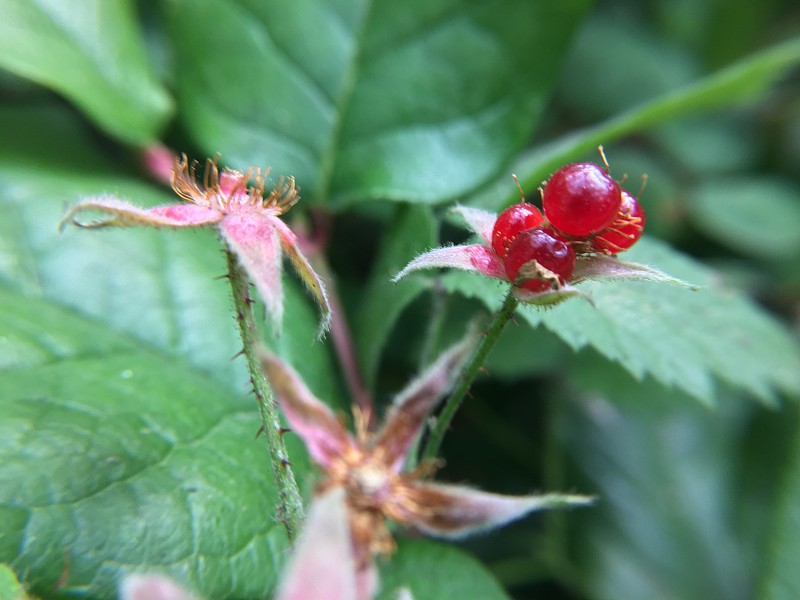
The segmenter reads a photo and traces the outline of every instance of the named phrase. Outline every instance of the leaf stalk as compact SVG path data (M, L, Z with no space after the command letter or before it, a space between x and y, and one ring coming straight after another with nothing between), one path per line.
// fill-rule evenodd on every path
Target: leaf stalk
M455 388L451 394L446 400L443 408L433 427L423 452L422 457L423 461L435 459L438 454L445 434L452 420L473 382L479 373L489 353L496 343L505 327L515 312L519 304L512 287L506 296L503 305L496 314L468 362L462 370Z

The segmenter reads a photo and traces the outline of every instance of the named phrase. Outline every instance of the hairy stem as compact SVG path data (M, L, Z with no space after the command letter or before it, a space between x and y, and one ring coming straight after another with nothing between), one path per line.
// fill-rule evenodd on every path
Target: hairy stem
M228 274L233 294L235 312L243 345L243 354L246 359L251 381L257 401L264 434L266 438L271 461L271 467L278 492L277 518L285 528L289 539L293 541L299 532L304 513L301 495L292 470L287 449L283 440L283 433L273 392L260 366L256 351L259 339L255 323L247 276L239 264L237 258L230 250L226 249L226 256L229 270Z
M513 293L513 287L508 293L501 308L496 314L469 361L464 367L454 390L445 402L444 407L431 432L422 456L423 460L435 458L438 454L444 436L455 414L460 406L470 387L506 325L513 315L519 303Z

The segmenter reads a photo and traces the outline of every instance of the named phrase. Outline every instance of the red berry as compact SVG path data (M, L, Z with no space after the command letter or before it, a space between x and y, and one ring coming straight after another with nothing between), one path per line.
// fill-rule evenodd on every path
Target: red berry
M550 271L557 276L558 283L563 285L572 274L576 262L575 253L571 246L542 229L538 228L524 231L518 234L509 247L507 255L504 262L506 273L510 280L521 287L536 292L549 290L555 282L543 273L533 274L527 281L517 284L516 280L521 267L534 259L542 267Z
M521 231L537 227L543 222L544 218L542 214L536 206L523 202L509 206L501 213L494 224L492 235L492 244L495 251L500 257L505 257L511 243Z
M641 236L646 222L646 215L638 201L627 192L622 191L622 202L616 218L608 228L592 240L592 246L595 251L610 254L616 254L629 248L636 243Z
M575 236L585 236L605 230L616 217L621 201L621 192L618 184L598 165L591 163L574 163L565 166L555 172L546 184L543 194L543 205L545 214L553 227L567 234Z

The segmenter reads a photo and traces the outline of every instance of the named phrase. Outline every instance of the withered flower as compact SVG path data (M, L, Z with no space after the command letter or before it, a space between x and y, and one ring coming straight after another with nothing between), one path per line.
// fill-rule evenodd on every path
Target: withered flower
M276 186L265 195L267 171L252 167L245 172L228 169L219 170L215 160L207 160L202 186L196 179L196 162L190 163L185 155L175 162L172 177L172 189L187 203L164 205L144 209L112 196L85 199L73 206L62 220L61 229L69 222L85 228L117 226L138 226L190 228L214 225L222 239L236 256L261 296L275 325L281 325L283 309L283 293L281 279L282 253L287 256L298 274L322 310L320 333L328 329L330 321L330 308L323 283L300 250L296 236L279 217L300 200L293 178L281 178ZM89 211L102 213L111 217L93 221L81 221L75 217Z
M434 483L428 480L435 470L436 464L427 463L413 470L403 472L409 453L431 413L451 386L455 375L473 346L473 340L467 339L446 352L424 373L410 384L397 396L381 428L373 434L367 430L368 416L355 409L356 436L352 436L328 406L312 394L296 372L274 355L263 353L262 363L290 426L304 441L313 460L322 468L324 475L317 488L318 500L330 503L340 493L345 504L355 568L356 596L359 600L371 598L377 587L377 576L373 561L375 554L388 555L396 548L386 520L410 526L434 536L455 538L502 525L535 510L588 503L592 500L584 496L552 494L524 496L507 496L484 492L464 486Z

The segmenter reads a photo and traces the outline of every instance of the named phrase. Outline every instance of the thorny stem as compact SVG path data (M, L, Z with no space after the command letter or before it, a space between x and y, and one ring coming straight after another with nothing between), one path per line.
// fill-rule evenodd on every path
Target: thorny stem
M301 495L292 470L287 450L282 437L283 433L273 392L259 364L256 351L259 339L257 333L251 299L249 293L249 282L247 276L240 266L236 256L229 250L225 250L237 321L243 345L243 350L257 402L264 434L266 438L271 461L271 467L278 492L277 518L285 527L289 540L293 541L299 532L304 513Z
M422 456L423 460L434 459L438 454L444 436L455 414L467 393L473 381L477 376L489 353L498 340L503 330L513 315L519 304L511 288L508 293L501 308L496 314L479 345L475 349L471 358L462 371L455 389L447 399L441 412L431 432Z

